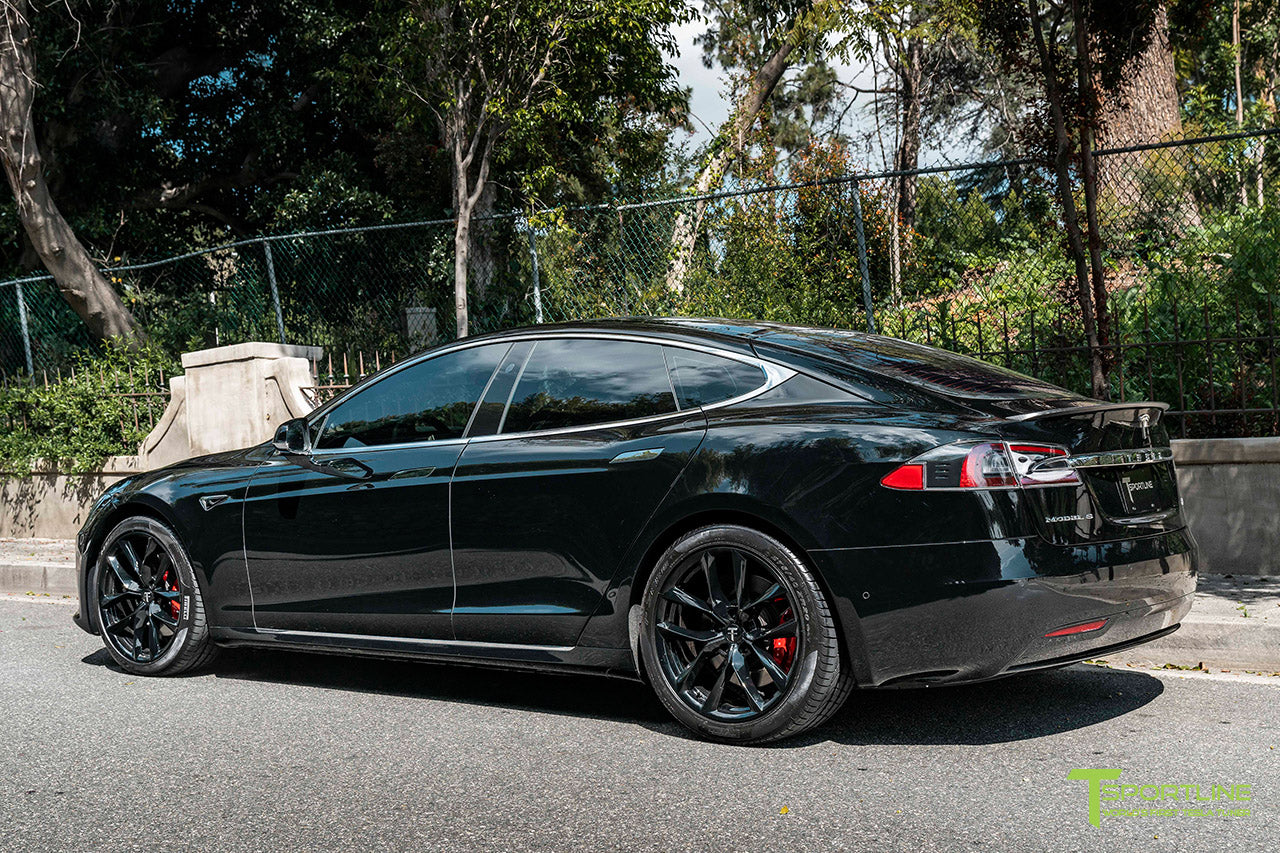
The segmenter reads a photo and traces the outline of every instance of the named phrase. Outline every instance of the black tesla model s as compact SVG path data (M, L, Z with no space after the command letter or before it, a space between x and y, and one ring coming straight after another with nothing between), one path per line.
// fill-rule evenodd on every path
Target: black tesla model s
M853 687L969 682L1066 664L1168 635L1188 611L1196 581L1195 543L1184 524L1160 403L1101 403L975 360L881 336L724 320L636 319L520 329L447 344L385 369L304 418L283 424L270 444L188 461L117 482L97 501L79 537L80 607L76 618L129 673L171 675L209 661L220 646L253 645L600 673L647 680L672 716L704 737L742 743L770 741L806 730L835 714Z

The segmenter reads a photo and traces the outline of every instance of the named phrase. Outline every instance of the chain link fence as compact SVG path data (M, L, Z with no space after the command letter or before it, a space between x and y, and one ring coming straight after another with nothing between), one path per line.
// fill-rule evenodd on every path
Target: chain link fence
M1075 275L1048 169L1031 159L943 167L906 173L853 174L843 152L833 145L794 164L784 185L736 177L724 192L481 218L473 226L468 288L472 333L526 324L619 315L731 316L875 331L975 355L1083 392L1089 389L1089 356L1075 295ZM1174 430L1183 436L1279 433L1274 304L1280 291L1280 130L1181 140L1098 152L1098 229L1110 314L1102 332L1114 399L1160 399L1172 403ZM257 339L321 345L331 353L391 354L417 350L454 337L452 220L263 237L160 261L105 270L151 337L174 352ZM48 370L90 341L47 276L0 284L0 370Z

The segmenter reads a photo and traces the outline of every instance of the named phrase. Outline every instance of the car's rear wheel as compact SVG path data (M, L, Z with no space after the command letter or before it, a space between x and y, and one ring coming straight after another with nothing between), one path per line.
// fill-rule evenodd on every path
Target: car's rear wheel
M647 583L642 603L641 650L646 670L661 702L679 721L703 737L734 743L764 743L797 734L825 721L840 708L852 687L831 612L817 582L802 560L781 542L756 530L735 525L717 525L698 529L680 538L660 558Z
M138 516L122 521L106 536L89 579L88 592L93 598L92 614L110 656L128 672L152 675L173 675L208 663L217 652L209 633L202 595L190 561L180 541L167 526L150 517Z

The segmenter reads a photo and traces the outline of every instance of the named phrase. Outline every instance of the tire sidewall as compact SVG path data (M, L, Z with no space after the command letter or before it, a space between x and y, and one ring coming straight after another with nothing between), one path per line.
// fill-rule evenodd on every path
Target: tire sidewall
M112 529L104 540L90 575L87 591L91 597L90 616L102 639L108 653L119 666L131 672L141 674L158 674L167 670L192 642L195 626L195 611L199 601L198 587L193 569L183 546L169 527L154 519L142 515L124 520ZM121 653L107 636L102 622L100 600L100 583L103 572L110 570L106 562L106 556L121 537L140 532L153 536L166 550L179 578L181 592L179 620L174 639L160 659L143 663L135 662Z
M653 687L661 702L677 720L703 737L728 742L747 742L761 740L786 727L807 703L817 671L820 648L826 632L807 582L807 569L789 549L771 537L748 528L732 525L718 525L697 530L677 540L660 558L646 585L642 601L641 653ZM686 704L670 683L658 655L656 639L656 613L659 596L672 574L685 565L690 557L711 547L733 547L768 566L786 589L797 623L803 631L801 642L786 693L762 715L740 722L723 721L706 717Z

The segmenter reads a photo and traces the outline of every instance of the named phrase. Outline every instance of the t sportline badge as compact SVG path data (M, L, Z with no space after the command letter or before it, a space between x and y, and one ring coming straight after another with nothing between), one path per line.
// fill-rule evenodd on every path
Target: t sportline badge
M1103 817L1248 817L1252 812L1235 804L1251 801L1251 784L1208 784L1203 786L1193 783L1169 784L1130 784L1117 782L1122 772L1118 769L1073 769L1068 774L1068 779L1088 780L1088 822L1099 828Z

